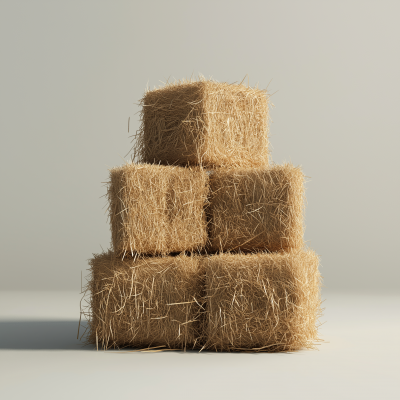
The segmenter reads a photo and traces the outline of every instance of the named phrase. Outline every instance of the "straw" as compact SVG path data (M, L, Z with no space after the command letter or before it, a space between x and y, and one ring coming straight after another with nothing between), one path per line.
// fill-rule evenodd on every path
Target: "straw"
M132 157L139 162L187 165L202 165L206 167L234 166L253 167L268 165L269 97L267 91L238 84L221 83L201 77L197 80L184 80L167 83L163 86L146 92L140 102L142 106L141 117L141 127L133 136Z
M171 349L193 349L198 345L201 334L200 318L203 307L202 301L204 286L204 275L199 256L153 257L139 257L135 260L132 259L121 261L110 251L102 254L95 254L89 262L91 272L87 286L90 292L89 311L86 315L89 321L89 328L86 335L86 343L93 344L102 349L134 347L149 350L150 348L163 347Z
M225 254L212 256L205 259L206 279L206 297L207 302L204 335L206 339L205 348L217 351L263 351L267 352L292 351L307 348L314 348L318 340L318 319L321 313L320 289L321 279L318 269L319 258L312 250L294 251L287 253Z
M276 165L270 168L248 169L222 169L214 171L210 177L210 186L211 190L210 205L207 211L210 221L209 228L210 252L240 250L245 251L266 250L273 251L299 249L303 247L304 217L304 176L301 169L289 164L280 165Z
M208 174L200 167L188 168L168 166L128 163L122 166L110 170L110 180L108 184L109 216L112 234L113 249L118 256L141 254L149 254L154 255L185 251L199 251L204 247L207 241L207 223L204 209L207 204L208 184Z

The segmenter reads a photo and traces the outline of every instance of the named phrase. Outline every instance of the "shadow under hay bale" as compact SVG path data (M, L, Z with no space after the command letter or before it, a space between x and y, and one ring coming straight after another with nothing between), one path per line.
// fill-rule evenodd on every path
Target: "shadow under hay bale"
M313 347L317 338L317 323L321 312L320 303L320 275L318 270L319 258L313 251L294 251L289 253L225 254L216 255L204 259L206 274L206 315L204 325L204 332L206 339L205 348L218 351L241 351L245 350L270 352L291 351Z
M126 163L128 164L110 170L110 180L108 188L109 214L112 236L113 249L117 255L133 254L137 253L155 255L186 251L199 251L207 244L207 223L205 213L205 208L209 189L207 173L200 167L186 168L175 166L167 166Z
M201 303L204 289L204 275L199 256L153 257L141 257L122 261L114 257L113 252L94 255L90 261L91 273L87 288L91 293L90 302L89 327L86 339L88 344L94 344L99 348L105 349L130 347L145 348L161 346L171 349L192 349L198 347L201 334L200 318L203 307Z
M299 249L304 246L303 240L304 176L301 170L289 164L262 169L235 169L215 170L210 176L210 186L211 190L210 203L207 212L209 220L209 252L241 250L246 251L268 250L273 251Z
M197 81L179 81L167 84L163 87L146 92L141 101L142 109L141 116L142 124L134 139L133 155L139 162L186 165L201 165L210 167L227 166L255 167L268 165L269 152L268 147L269 97L266 91L239 84L220 83L212 80L201 79Z

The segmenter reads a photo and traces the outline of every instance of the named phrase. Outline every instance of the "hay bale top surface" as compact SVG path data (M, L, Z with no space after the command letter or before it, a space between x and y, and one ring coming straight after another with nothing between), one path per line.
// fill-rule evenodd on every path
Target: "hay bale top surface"
M241 84L221 82L212 79L208 80L204 78L199 78L199 80L189 80L183 79L172 82L168 82L163 85L151 90L147 89L141 102L145 105L150 105L158 102L162 102L162 98L168 98L172 95L173 96L170 100L182 106L181 100L190 100L192 95L194 100L200 96L203 103L208 99L204 96L221 96L226 101L232 100L236 102L243 100L247 97L252 98L264 98L268 97L268 93L266 89L260 89L257 87L252 87Z
M178 81L166 84L162 87L147 91L139 103L143 106L141 115L142 125L134 137L133 156L141 162L188 165L201 165L209 167L232 166L245 166L252 167L268 165L268 156L269 95L266 90L246 86L242 84L228 84L202 78L196 81Z
M184 173L182 174L189 173L195 171L199 171L199 168L196 168L196 166L187 168L182 166L174 165L168 165L168 166L156 164L142 163L137 163L129 161L122 165L114 167L110 169L110 174L129 174L133 172L144 171L147 173L161 174Z

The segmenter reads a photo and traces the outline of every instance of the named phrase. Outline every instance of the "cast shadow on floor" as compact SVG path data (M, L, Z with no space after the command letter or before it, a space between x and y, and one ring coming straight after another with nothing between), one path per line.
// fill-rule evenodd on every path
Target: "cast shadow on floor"
M93 350L94 346L85 346L77 337L79 321L75 320L4 320L0 322L0 350L8 349L13 350ZM81 322L80 332L80 336L84 333L85 327Z

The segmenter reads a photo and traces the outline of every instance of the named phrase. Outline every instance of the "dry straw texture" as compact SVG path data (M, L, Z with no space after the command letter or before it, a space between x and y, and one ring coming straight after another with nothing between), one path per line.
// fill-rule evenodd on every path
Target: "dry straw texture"
M224 166L232 166L252 167L268 165L268 156L269 96L266 91L239 84L227 84L201 78L196 81L177 81L151 91L147 91L142 99L141 126L134 138L133 157L141 162L185 165L190 164L195 165L200 164L207 167Z
M208 174L200 167L189 168L142 164L134 164L128 163L121 167L115 168L110 171L110 181L108 187L109 213L112 235L113 248L117 255L133 254L166 254L174 252L201 250L207 242L207 224L204 210L207 201L208 189Z
M300 169L289 164L284 165L261 169L241 169L215 170L210 177L210 185L211 189L210 206L208 210L210 221L209 231L211 252L222 251L243 250L248 251L259 250L280 251L303 247L304 175Z
M313 348L317 338L317 323L321 312L320 303L320 275L318 270L319 258L313 251L295 251L286 253L226 254L212 256L205 260L206 276L206 313L205 334L207 338L206 348L218 351L237 351L244 350L273 352L298 350L304 348Z
M204 276L199 256L193 257L181 255L174 257L155 257L132 259L121 261L109 252L95 255L90 261L91 273L87 289L91 291L89 325L86 343L93 344L102 349L130 347L146 348L151 347L164 347L172 349L188 349L195 348L201 335L199 318L202 310L201 299L203 295Z

